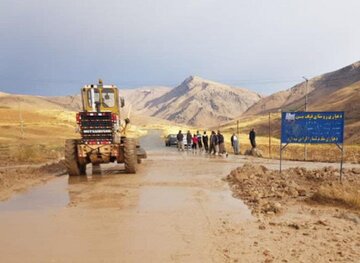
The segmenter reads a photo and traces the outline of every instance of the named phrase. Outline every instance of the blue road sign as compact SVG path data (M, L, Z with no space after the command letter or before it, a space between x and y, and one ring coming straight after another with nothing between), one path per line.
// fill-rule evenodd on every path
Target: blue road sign
M342 144L344 140L344 112L282 112L281 133L281 143L287 143L316 144L320 143L325 144Z

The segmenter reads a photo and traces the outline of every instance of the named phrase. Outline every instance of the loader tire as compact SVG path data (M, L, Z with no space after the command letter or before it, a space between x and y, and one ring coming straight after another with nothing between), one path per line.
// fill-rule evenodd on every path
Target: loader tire
M80 175L86 175L86 164L79 164Z
M134 139L130 138L126 138L124 144L124 159L125 169L127 173L132 173L132 174L136 173L137 159L136 141Z
M72 139L70 139L65 141L65 165L67 169L69 176L77 176L81 175L81 171L80 166L77 160L77 147L76 140Z

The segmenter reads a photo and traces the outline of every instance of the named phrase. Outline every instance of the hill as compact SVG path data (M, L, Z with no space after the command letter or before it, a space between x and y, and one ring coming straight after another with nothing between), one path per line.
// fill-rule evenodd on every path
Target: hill
M348 87L357 82L360 81L360 61L335 71L312 78L308 81L308 111L317 109L318 110L329 110L335 108L328 103L329 99L334 102L338 98L342 98L336 105L337 110L341 110L346 107L348 95L349 95L349 90L348 88L343 96L341 89ZM248 109L244 114L244 116L249 116L271 112L275 112L280 109L285 110L304 110L304 99L306 91L306 82L304 81L287 90L278 92L262 99Z
M129 108L131 106L132 112L133 110L135 114L140 114L145 113L143 114L148 115L146 106L148 102L162 96L171 90L171 88L162 86L151 86L147 87L142 87L134 89L120 89L120 96L125 98L125 110Z
M190 125L206 127L219 124L221 122L230 120L239 115L256 102L261 99L260 95L254 92L241 88L234 87L212 81L206 80L196 76L191 76L183 81L180 85L158 97L145 103L145 107L143 112L152 116L176 122Z
M358 131L360 128L360 62L356 62L341 69L312 78L308 83L308 111L344 111L346 122L345 133L346 143L355 144L360 142L360 136ZM266 135L268 132L268 113L271 113L271 120L272 134L278 138L280 130L280 115L278 110L304 110L305 83L302 82L287 90L278 92L262 99L247 110L243 115L238 118L242 129L246 131L253 127L257 130L259 134ZM234 130L234 122L221 125L225 129Z

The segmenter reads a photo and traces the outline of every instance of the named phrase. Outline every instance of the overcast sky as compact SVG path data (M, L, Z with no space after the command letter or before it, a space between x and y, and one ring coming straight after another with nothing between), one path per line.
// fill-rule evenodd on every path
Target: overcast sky
M107 83L113 83L121 87L134 87L146 85L156 85L175 86L188 76L193 75L229 84L245 87L264 94L288 88L302 80L302 76L311 77L346 66L360 59L360 0L259 0L255 1L243 0L60 0L0 0L0 91L44 95L61 95L78 93L81 85L93 83L100 77Z

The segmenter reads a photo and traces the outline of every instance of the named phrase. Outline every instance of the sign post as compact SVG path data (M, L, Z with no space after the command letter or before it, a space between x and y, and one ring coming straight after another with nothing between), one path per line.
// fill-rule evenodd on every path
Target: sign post
M282 112L281 127L280 154L280 174L282 169L282 152L289 143L308 144L334 144L341 150L340 175L340 180L342 180L343 157L344 147L344 112Z

